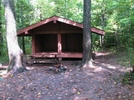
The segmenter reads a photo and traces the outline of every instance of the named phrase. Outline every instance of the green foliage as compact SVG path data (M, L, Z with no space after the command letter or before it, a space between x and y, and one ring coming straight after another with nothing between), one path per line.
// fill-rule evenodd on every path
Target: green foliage
M8 56L8 55L4 56L1 56L0 59L0 63L3 63L1 64L6 63L9 61Z
M105 46L104 44L105 48L109 48L115 46L116 46L116 44L115 35L110 33L113 33L111 32L107 32L107 33L104 38L105 38L104 42Z
M4 39L3 41L3 36L4 28L3 30L4 24L3 26L4 20L4 15L3 17L4 13L4 10L2 5L2 1L0 0L0 58L3 54L3 45Z
M83 1L81 0L76 0L78 1L72 0L73 1L67 0L44 0L46 1L42 0L33 0L30 2L33 8L32 12L33 11L34 20L33 18L34 21L36 17L36 22L40 20L42 20L51 16L56 15L58 16L62 16L66 18L71 19L78 22L82 22L83 18Z
M93 33L92 36L92 45L93 43L92 48L94 52L96 52L101 51L102 47L100 45L100 37L96 34Z
M32 41L31 37L27 37L25 40L25 43L27 43L25 46L26 50L26 54L31 54L32 50L32 45L31 41Z
M118 63L123 66L130 67L131 67L133 71L134 67L134 49L129 47L129 48L121 53L120 51L119 54L121 55L118 59Z
M32 49L31 51L32 46L31 48L32 44L31 41L32 41L31 37L27 37L29 36L25 37L24 42L25 42L25 46L24 44L26 50L26 54L31 54L31 53ZM22 38L20 36L18 40L19 42L19 46L20 44L21 49L23 49L22 42Z
M31 24L34 24L30 21L33 21L33 10L32 12L33 9L29 1L30 0L20 0L18 1L16 0L15 4L16 10L16 15L17 29L20 29L25 27Z
M134 79L134 73L128 72L122 77L122 83L125 84L132 84Z
M121 56L117 59L117 63L123 66L125 66L130 67L129 64L130 66L130 62L128 60L126 54L125 57L122 53Z
M128 54L127 60L128 58L129 66L132 67L133 72L134 70L134 48L130 48L129 46L128 51L127 55Z

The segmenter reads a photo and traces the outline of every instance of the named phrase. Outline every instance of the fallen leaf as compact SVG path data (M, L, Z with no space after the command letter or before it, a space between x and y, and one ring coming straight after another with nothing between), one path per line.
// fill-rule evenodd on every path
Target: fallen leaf
M49 86L46 86L46 89L49 89Z
M15 75L11 74L10 77L11 78Z

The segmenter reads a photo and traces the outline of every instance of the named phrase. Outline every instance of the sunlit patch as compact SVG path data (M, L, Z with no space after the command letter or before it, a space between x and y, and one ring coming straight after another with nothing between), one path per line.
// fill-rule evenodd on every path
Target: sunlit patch
M6 74L7 74L7 70L4 70L0 72L0 76L1 74L2 76Z
M95 54L97 55L95 56L105 56L111 54L109 53L103 53L99 52Z
M50 2L51 7L52 6L55 6L55 2Z
M1 74L2 76L6 74L7 74L7 70L6 70L8 67L8 65L4 65L0 64L0 68L1 68L0 72L0 76Z
M103 71L103 68L101 67L97 68L96 69L95 67L94 72L98 72Z
M111 65L106 66L111 69L116 69L116 67Z
M104 63L101 65L106 66L108 67L106 68L112 69L116 69L116 67L111 65L112 64L107 64Z
M72 24L75 26L76 26L76 23Z
M76 96L76 98L75 96L73 100L90 100L89 97L85 96L87 97L81 96L83 97L79 96Z
M33 67L26 67L27 70L33 70L35 68Z

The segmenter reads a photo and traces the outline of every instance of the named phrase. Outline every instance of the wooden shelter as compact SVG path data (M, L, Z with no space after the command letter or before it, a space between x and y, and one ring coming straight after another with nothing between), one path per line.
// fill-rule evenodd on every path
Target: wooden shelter
M31 55L36 58L40 57L45 58L82 58L82 50L83 32L83 24L78 23L71 20L66 19L61 17L55 16L54 16L47 19L41 21L35 24L29 26L18 31L18 36L32 36L32 53ZM104 31L97 28L91 28L91 31L99 35L104 35L105 33Z

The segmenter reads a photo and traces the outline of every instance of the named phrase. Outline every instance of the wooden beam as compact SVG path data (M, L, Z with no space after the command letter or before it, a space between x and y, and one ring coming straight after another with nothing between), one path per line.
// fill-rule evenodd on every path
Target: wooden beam
M56 19L54 17L53 23L57 23Z
M57 31L36 31L32 32L32 34L58 34L60 32ZM62 34L65 33L84 33L82 31L76 30L61 30L60 33Z
M62 50L62 46L61 39L61 34L59 32L58 37L58 54L61 54Z
M105 35L105 31L101 30L97 28L91 28L91 31L99 35L103 35L101 36Z
M82 53L72 52L63 52L59 55L57 55L57 58L82 58Z

